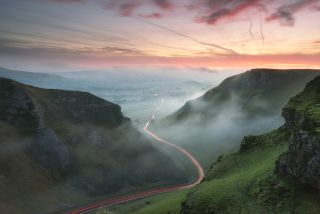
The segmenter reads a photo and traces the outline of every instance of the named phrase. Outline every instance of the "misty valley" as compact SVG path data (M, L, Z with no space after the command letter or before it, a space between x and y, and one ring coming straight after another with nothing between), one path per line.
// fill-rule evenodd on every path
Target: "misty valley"
M0 0L0 214L320 214L320 4L320 0L70 0Z
M181 80L167 70L159 71L157 76L148 76L137 70L129 70L122 76L112 72L80 72L72 78L69 73L53 74L33 73L2 68L0 72L1 148L1 210L5 213L192 213L224 213L273 211L284 212L298 211L316 214L319 209L319 148L319 105L320 93L319 70L294 70L254 69L244 72L235 71L221 74L217 71L206 71L210 79L191 80L196 70L179 71L190 75ZM113 100L118 100L124 107L109 101L108 96ZM131 81L123 86L125 79Z

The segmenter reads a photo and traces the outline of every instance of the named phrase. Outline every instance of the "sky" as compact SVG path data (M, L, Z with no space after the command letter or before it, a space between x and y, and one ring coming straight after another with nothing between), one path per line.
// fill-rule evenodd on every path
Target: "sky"
M0 0L0 66L19 69L48 70L97 69L117 66L126 67L148 66L153 67L187 67L232 68L270 67L283 68L320 68L320 0L139 0Z

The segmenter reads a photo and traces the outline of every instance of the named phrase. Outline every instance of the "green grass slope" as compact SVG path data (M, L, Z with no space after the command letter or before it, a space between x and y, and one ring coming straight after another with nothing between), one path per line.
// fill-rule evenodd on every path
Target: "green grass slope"
M274 173L275 164L281 154L287 150L288 146L288 141L290 137L282 127L267 134L258 137L254 136L246 137L242 143L243 148L241 152L236 153L221 157L212 165L204 181L197 187L191 190L180 192L165 194L141 200L116 207L100 210L101 213L106 210L121 214L127 213L144 214L150 213L163 214L177 214L184 213L188 214L209 213L314 213L318 213L320 209L320 196L318 192L295 181L281 177Z
M211 164L212 160L220 156L218 155L237 151L239 148L239 143L243 136L252 134L257 135L270 131L280 126L283 122L281 115L281 110L291 97L302 91L305 85L316 76L320 74L320 70L296 69L288 69L284 70L272 69L253 69L244 73L227 78L218 86L210 90L200 97L194 100L189 101L177 111L163 120L157 121L151 125L159 135L183 147L192 153L202 164L206 168Z
M285 107L285 110L294 111L296 115L297 114L304 115L304 117L308 117L311 121L312 125L311 127L305 127L310 129L315 128L319 128L320 124L320 86L319 88L320 82L320 78L318 77L317 77L307 85L304 91L303 91L299 94L291 99ZM320 133L320 129L315 129L317 130L312 130Z
M211 165L204 181L198 186L187 193L185 199L181 201L182 196L172 194L167 197L163 196L156 202L150 205L146 204L134 212L143 214L146 209L150 213L167 213L171 210L175 213L188 214L211 213L295 213L316 214L320 212L320 194L319 190L320 144L319 136L320 118L320 76L309 82L301 93L291 99L283 109L283 115L285 119L285 124L279 128L265 134L256 136L247 136L243 138L239 152L219 157L216 162ZM168 203L165 207L166 200L180 203L180 210L177 209L177 204ZM133 206L129 204L122 209Z
M304 186L294 181L286 179L274 174L275 164L281 154L287 150L289 135L281 128L270 133L260 136L254 140L256 145L246 146L247 148L240 152L223 157L220 161L215 163L210 170L206 179L198 188L188 195L187 199L182 204L182 213L291 213L295 212L300 213L318 213L320 206L319 200L320 196L317 192L311 191ZM250 143L250 138L245 139Z
M258 136L248 136L243 139L239 152L220 158L211 168L207 176L206 181L201 184L198 189L188 195L187 199L182 204L182 213L302 213L319 213L320 209L320 194L318 190L306 184L317 187L319 178L319 146L312 146L319 144L318 131L320 123L319 113L320 89L320 76L309 82L301 93L291 99L287 105L283 108L283 115L285 119L285 125L278 129L266 134ZM302 138L295 137L302 132L303 136ZM279 160L280 160L281 170L279 170ZM282 154L286 154L284 158Z

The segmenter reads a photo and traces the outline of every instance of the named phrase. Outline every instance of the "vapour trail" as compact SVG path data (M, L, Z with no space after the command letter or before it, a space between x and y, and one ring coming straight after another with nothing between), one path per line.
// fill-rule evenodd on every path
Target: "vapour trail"
M259 44L255 40L254 36L252 32L253 23L251 18L248 18L249 22L250 22L249 29L249 33L251 37L251 38L255 43L257 47L257 49L259 52L260 55L261 53L261 49L260 51Z
M167 49L181 50L185 50L190 51L190 49L172 47L172 46L165 45L156 43L156 42L151 41L144 38L139 38L142 36L136 35L131 35L133 34L126 31L124 31L109 29L100 27L95 25L91 25L80 22L78 22L68 19L69 22L84 26L95 30L99 30L101 32L117 34L117 35L119 38L123 38L127 40L134 39L137 41L143 41L155 46L169 48ZM62 19L62 18L55 16L50 16L56 19ZM131 36L128 36L129 35Z
M181 33L177 31L166 27L149 21L142 19L131 17L132 18L139 21L155 27L159 28L177 35L191 40L199 44L206 46L208 46L223 50L236 55L240 55L237 52L231 49L226 48L216 44L212 43L204 42L190 36L186 34Z
M259 13L260 27L260 34L262 39L263 45L263 50L264 48L265 40L263 32L262 22L261 13Z
M126 31L119 30L115 30L108 28L100 27L96 25L89 24L82 22L76 21L69 18L67 19L63 17L57 16L53 14L44 13L40 11L38 11L38 13L46 16L56 20L60 22L69 22L70 24L74 24L79 26L83 26L96 31L113 35L116 35L115 39L116 38L129 41L130 39L134 39L137 41L141 41L146 42L154 46L163 47L170 49L177 50L191 51L191 49L174 47L167 45L157 43L146 39L138 35L133 35L133 34ZM105 35L100 35L94 34L90 31L82 31L81 34L89 36L97 36L101 38ZM26 9L18 7L17 10L19 10L22 14ZM107 40L105 39L98 39L96 38L93 40L98 41L104 42ZM39 21L36 23L30 23L40 25ZM67 41L67 43L71 43L74 44L74 40L73 42ZM88 39L90 38L83 37L81 38ZM76 35L77 38L79 38L79 35ZM46 24L45 27L49 27ZM60 41L65 41L66 43L66 40L62 40ZM70 31L68 31L72 33L74 32ZM30 10L27 12L31 12ZM20 21L22 20L17 20ZM65 30L67 29L62 29ZM76 43L79 44L81 43Z
M9 39L6 40L10 41L27 41L31 43L38 44L45 44L61 46L65 46L65 43L58 43L62 41L63 42L71 43L71 41L69 40L59 39L52 39L42 35L31 34L27 33L21 33L17 32L7 31L0 30L0 33L4 34L8 34L18 36L23 36L31 38L35 38L47 40L47 41L38 41L36 42L27 40ZM54 42L51 42L52 41Z
M84 26L95 30L99 30L101 32L116 34L119 38L123 38L128 40L133 39L134 39L137 41L141 41L146 42L150 44L155 46L169 48L167 49L180 50L191 51L191 49L174 47L172 46L161 44L148 40L139 35L133 35L130 31L130 33L126 31L122 30L116 30L108 28L100 27L96 25L88 24L81 22L76 21L74 20L70 20L70 18L68 18L68 22L75 24ZM65 19L51 14L50 17L61 20L65 21ZM48 16L47 13L46 16Z
M251 36L252 40L254 40L254 37L252 31L253 24L251 18L249 18L250 24L249 28L249 32Z

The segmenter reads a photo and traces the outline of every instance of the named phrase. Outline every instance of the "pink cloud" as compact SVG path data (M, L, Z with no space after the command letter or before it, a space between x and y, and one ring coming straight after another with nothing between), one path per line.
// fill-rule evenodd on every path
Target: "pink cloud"
M131 16L134 10L140 6L141 5L137 2L134 2L130 3L125 3L119 6L119 13L124 16Z
M206 5L201 5L200 10L199 17L197 17L198 22L203 22L209 24L214 24L221 20L237 16L238 15L245 12L251 8L261 6L257 3L261 2L261 0L229 0L225 1L207 1Z
M290 1L289 3L281 5L277 10L277 11L273 13L265 19L268 21L268 22L277 20L280 21L280 24L286 26L293 26L295 22L294 14L310 6L316 9L317 7L316 3L319 1L315 0L300 0L298 1Z
M266 22L279 21L281 25L289 26L293 26L295 21L294 14L304 9L309 8L315 11L320 11L319 0L270 0L272 1L264 0L192 0L186 1L183 5L176 0L104 0L102 1L96 1L106 9L113 11L122 16L138 16L153 19L159 19L166 15L174 13L176 8L184 9L188 11L196 12L195 20L199 23L205 23L210 25L214 25L218 22L224 21L232 18L236 18L241 15L248 14L249 11L253 9L257 9L269 14L265 20ZM75 3L92 2L89 0L47 0L49 1L59 3ZM151 11L145 14L141 14L138 10L144 7L146 7ZM276 9L270 10L269 4L279 3L281 5Z

